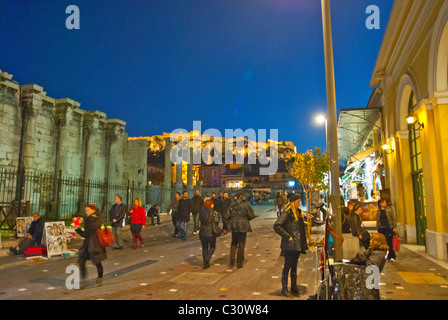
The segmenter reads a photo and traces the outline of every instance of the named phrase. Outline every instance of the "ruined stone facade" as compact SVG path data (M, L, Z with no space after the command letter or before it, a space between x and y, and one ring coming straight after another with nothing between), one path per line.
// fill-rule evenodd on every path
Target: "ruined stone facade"
M147 174L147 141L129 140L125 129L126 123L118 119L107 119L106 114L99 111L87 111L80 109L80 103L68 98L56 99L49 97L42 87L36 84L22 85L12 80L12 75L0 70L0 169L17 169L19 165L20 143L24 141L23 154L23 164L26 171L60 174L66 177L82 177L87 180L101 180L119 183L125 183L129 180L141 187L145 187Z

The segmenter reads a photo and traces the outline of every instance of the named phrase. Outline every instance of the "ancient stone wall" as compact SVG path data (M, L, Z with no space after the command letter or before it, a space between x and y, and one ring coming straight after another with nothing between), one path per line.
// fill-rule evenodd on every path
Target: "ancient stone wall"
M20 143L24 134L23 162L26 171L51 173L55 174L59 172L65 177L81 177L87 180L106 181L117 183L125 183L129 180L134 182L136 186L145 188L147 179L147 141L128 141L128 136L125 132L126 123L118 119L108 119L105 113L98 111L85 111L79 108L80 103L68 98L56 99L49 97L42 87L35 84L27 85L21 85L12 80L12 75L0 70L0 168L17 169L19 165ZM23 130L27 132L22 132L22 126L25 122L21 119L27 119Z

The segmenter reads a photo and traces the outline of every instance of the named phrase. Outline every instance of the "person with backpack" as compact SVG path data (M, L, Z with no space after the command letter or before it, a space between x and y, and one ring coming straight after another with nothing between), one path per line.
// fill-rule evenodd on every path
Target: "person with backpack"
M224 234L229 232L232 233L232 239L230 251L230 265L232 268L235 264L235 254L236 258L237 268L242 268L243 266L245 245L248 232L252 232L250 221L256 217L253 210L247 201L243 192L239 192L235 195L235 199L231 204L229 209L223 217L223 224Z

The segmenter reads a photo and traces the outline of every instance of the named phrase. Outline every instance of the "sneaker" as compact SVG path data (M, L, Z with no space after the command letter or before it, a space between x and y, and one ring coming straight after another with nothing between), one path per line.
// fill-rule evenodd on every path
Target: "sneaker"
M389 260L391 261L389 262L395 262L397 261L393 258Z

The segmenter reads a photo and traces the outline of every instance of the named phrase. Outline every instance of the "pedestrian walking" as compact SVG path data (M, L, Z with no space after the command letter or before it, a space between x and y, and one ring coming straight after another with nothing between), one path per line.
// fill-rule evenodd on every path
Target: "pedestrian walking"
M379 209L377 213L377 226L378 232L384 235L386 239L386 242L389 248L389 252L387 256L387 260L393 262L396 260L396 254L393 248L393 243L392 245L393 238L397 231L396 228L397 224L396 221L396 217L394 211L392 207L388 206L387 201L381 198L378 203L379 203Z
M190 220L190 215L192 211L192 204L191 199L188 199L188 192L185 191L183 194L183 198L179 200L179 202L177 212L177 228L178 228L181 235L182 240L187 241L188 224Z
M102 263L107 257L106 249L100 245L97 230L102 228L103 220L99 210L95 205L91 204L85 208L86 217L84 221L84 230L81 229L79 224L74 226L77 233L85 239L78 252L78 263L80 270L81 277L84 279L86 276L86 261L89 260L97 267L97 276L96 285L98 286L102 285L104 269Z
M33 220L30 226L24 239L19 243L17 247L10 247L9 249L10 253L14 254L19 255L23 254L26 250L34 245L41 245L45 223L44 219L40 216L41 215L37 212L33 214Z
M156 225L160 225L160 220L159 211L159 205L157 204L155 204L151 206L151 207L148 211L148 215L151 219L151 224L152 226ZM157 218L157 221L155 225L155 222L155 218Z
M226 214L223 218L223 225L224 233L228 232L232 233L232 239L230 251L230 265L232 268L235 264L235 254L236 256L237 268L242 268L243 266L245 245L246 243L247 233L252 231L249 221L255 218L255 215L253 210L247 201L243 192L238 192L235 196L235 198Z
M145 227L146 223L146 214L145 210L142 205L141 199L135 198L134 202L134 206L130 209L129 213L131 216L130 229L132 234L133 244L132 248L136 250L138 239L140 242L142 247L144 247L144 243L141 234L141 230Z
M123 249L121 234L122 229L123 225L123 221L126 215L127 210L126 206L122 202L122 196L117 194L114 199L115 203L112 207L109 212L109 219L111 223L112 228L112 232L114 236L115 242L111 249Z
M217 224L217 217L218 213L214 210L213 206L213 202L210 198L204 202L199 214L200 226L199 237L202 245L203 267L205 269L209 268L210 264L210 260L215 250L216 246L217 228L219 228Z
M221 208L222 216L226 215L226 214L229 209L232 202L232 201L229 197L227 192L224 192L222 201L221 202Z
M199 190L195 190L195 194L192 198L191 200L192 206L192 213L194 226L194 230L193 234L195 234L199 233L199 225L200 223L199 214L204 204L204 201L200 194Z
M218 212L218 224L222 222L221 209L221 199L217 197L215 192L213 192L212 195L211 200L213 201L214 209L214 210Z
M177 212L178 206L181 196L179 192L178 191L175 195L175 197L171 202L167 210L169 212L171 212L172 221L174 228L174 233L172 237L177 237L180 232L177 226L178 225L177 220Z
M277 219L280 216L283 208L283 197L281 192L277 192L277 194L274 203L277 216Z
M299 295L299 290L297 284L297 267L300 254L306 254L307 246L306 233L304 219L300 206L301 202L301 197L297 194L292 194L289 199L289 203L275 223L274 228L275 232L281 236L281 246L285 260L281 278L282 288L281 294L284 296L289 297L291 292L293 295ZM291 279L291 291L287 290L289 274Z

